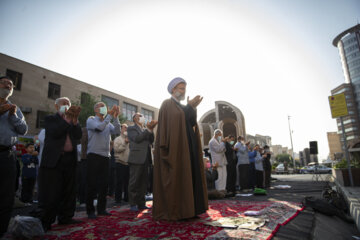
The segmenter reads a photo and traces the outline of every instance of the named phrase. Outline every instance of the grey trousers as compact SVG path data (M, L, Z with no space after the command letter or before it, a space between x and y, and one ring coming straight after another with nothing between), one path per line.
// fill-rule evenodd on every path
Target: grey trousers
M148 178L148 165L147 161L143 164L133 164L129 163L129 171L130 169L129 178L129 184L128 188L129 194L128 193L129 198L129 202L130 206L134 206L136 205L140 208L144 207L145 205L145 196L147 188Z

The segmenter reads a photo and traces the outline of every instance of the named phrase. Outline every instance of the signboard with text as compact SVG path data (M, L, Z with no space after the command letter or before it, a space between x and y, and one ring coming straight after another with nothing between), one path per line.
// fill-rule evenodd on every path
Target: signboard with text
M336 118L346 116L348 115L348 111L346 101L345 95L346 94L343 93L334 95L328 97L331 111L332 117L332 118Z

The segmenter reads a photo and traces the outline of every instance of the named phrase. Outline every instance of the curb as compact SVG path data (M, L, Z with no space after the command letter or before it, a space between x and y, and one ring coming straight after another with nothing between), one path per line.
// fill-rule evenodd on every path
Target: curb
M339 184L337 180L333 181L335 182L337 188L343 195L349 207L350 213L355 222L357 228L360 232L360 187L345 187Z

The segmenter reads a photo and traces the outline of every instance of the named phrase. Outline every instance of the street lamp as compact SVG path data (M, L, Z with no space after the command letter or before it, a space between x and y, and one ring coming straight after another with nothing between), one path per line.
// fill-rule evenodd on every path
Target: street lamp
M292 133L290 125L290 117L292 116L288 116L288 121L290 136L291 143L292 153L293 162L294 166L294 170L296 170L296 166L295 162L294 151L292 137Z

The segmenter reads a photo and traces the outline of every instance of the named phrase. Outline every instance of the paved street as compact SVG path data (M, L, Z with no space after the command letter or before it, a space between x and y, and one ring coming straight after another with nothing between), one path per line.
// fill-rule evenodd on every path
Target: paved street
M325 239L356 239L352 237L354 236L360 237L360 234L355 225L347 223L335 216L327 216L320 213L314 212L311 208L307 208L286 225L281 227L279 231L273 239L316 239L320 240ZM275 185L282 184L291 186L290 191L278 190L270 190L269 199L274 198L279 200L300 201L306 196L311 196L321 198L321 192L326 183L322 181L315 182L316 177L311 174L296 174L292 175L271 175L278 180L272 184ZM329 179L331 175L325 174L320 174L321 179Z
M354 224L349 224L335 216L331 217L315 212L310 208L303 211L286 225L281 227L273 239L320 239L355 239L351 236L356 236L360 237L360 234L357 230ZM272 182L272 186L281 185L288 185L292 187L289 189L272 189L268 190L268 194L264 196L236 197L234 198L240 201L263 201L267 200L272 201L282 201L301 202L305 196L311 196L321 198L321 193L326 183L322 181L313 181L313 175L309 174L297 174L293 175L273 175L272 177L278 179ZM13 213L14 216L18 214L23 215L27 215L32 208L31 206L26 208L16 209ZM108 208L114 205L113 199L108 199ZM84 207L78 207L77 211L85 211ZM324 179L329 175L322 175L321 177Z

